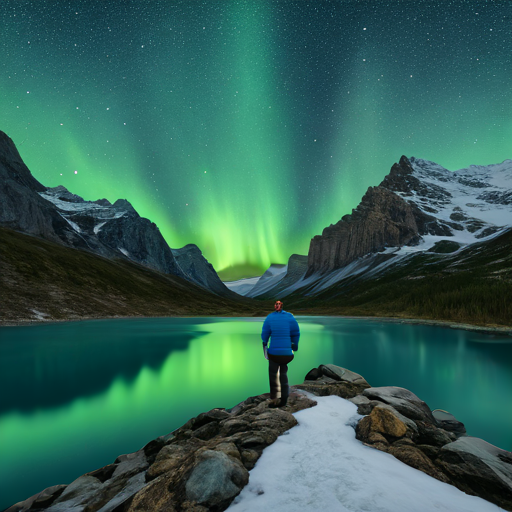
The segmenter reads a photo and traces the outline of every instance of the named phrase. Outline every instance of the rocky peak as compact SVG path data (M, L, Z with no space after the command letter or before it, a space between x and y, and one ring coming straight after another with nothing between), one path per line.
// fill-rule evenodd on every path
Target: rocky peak
M172 249L172 252L181 270L195 283L204 288L211 290L220 295L233 297L236 294L228 289L220 279L215 271L213 266L206 260L201 251L195 244L189 244L179 249Z
M92 202L99 205L102 206L112 206L112 204L105 198L101 199L98 200Z
M13 180L20 185L26 187L32 191L40 192L45 190L45 187L33 177L29 170L24 163L14 143L4 132L0 131L0 178Z
M123 210L129 213L139 216L138 214L129 201L125 199L119 199L115 201L115 202L112 206L117 210Z
M60 185L56 187L51 187L46 189L45 192L46 195L50 195L60 200L65 201L72 203L85 203L84 199L79 196L68 191L66 187Z

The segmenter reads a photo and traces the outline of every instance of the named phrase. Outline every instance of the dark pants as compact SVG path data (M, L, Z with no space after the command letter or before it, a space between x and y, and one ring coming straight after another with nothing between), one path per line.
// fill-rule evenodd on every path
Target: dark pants
M269 360L269 372L270 394L271 399L277 399L280 391L281 400L286 401L289 395L289 387L287 374L288 368L288 363L292 361L295 355L274 355L268 354Z

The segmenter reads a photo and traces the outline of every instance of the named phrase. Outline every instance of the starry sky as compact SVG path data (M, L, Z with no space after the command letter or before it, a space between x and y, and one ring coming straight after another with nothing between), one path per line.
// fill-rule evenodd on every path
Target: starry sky
M12 138L33 175L46 186L63 185L86 200L127 198L139 213L155 222L172 248L195 242L218 271L237 264L253 264L265 269L271 263L285 263L292 253L307 254L310 239L356 207L367 188L378 184L402 154L434 161L453 171L474 164L498 163L512 156L512 1L308 0L1 0L0 11L2 58L0 62L0 128Z

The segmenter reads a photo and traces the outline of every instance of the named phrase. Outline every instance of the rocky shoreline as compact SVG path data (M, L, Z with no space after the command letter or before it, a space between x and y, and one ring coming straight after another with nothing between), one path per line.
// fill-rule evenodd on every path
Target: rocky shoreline
M355 316L325 315L330 317L337 318L374 321L375 322L396 323L416 325L429 325L476 332L484 334L495 334L512 337L512 326L484 325L478 325L448 321L411 318L389 317ZM45 325L53 323L76 322L94 320L108 320L154 318L194 318L198 316L204 317L209 315L184 315L148 317L144 316L123 316L122 315L109 317L89 317L45 320L39 319L31 319L3 322L0 318L0 327L14 327L38 325ZM318 316L316 315L302 314L299 310L296 316ZM218 316L227 316L232 317L237 315L229 314L231 315L215 315ZM267 313L261 312L262 319ZM243 314L239 317L243 318L248 316Z
M269 408L269 394L251 397L231 409L216 409L200 414L170 434L154 439L137 452L119 456L112 464L81 476L69 485L55 485L9 508L5 512L45 511L50 512L133 512L137 511L218 512L225 510L249 481L249 474L265 448L298 423L292 413L317 405L304 391L317 396L337 395L357 405L359 414L364 416L355 427L356 438L367 445L390 454L405 463L443 482L453 485L468 494L478 496L512 512L512 453L498 448L480 439L468 436L462 423L445 411L433 411L411 391L396 387L371 387L363 377L346 369L332 365L321 365L308 373L303 384L294 386L287 406L283 408Z

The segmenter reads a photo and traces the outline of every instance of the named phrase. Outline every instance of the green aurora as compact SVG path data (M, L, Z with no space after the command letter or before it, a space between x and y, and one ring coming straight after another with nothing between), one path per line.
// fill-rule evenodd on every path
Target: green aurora
M355 207L368 187L377 185L402 154L432 160L451 170L500 162L512 156L512 2L300 1L283 0L211 1L48 1L4 0L0 6L3 58L0 67L0 129L12 137L31 172L46 186L62 185L88 200L127 198L141 215L155 222L172 248L195 242L218 271L236 264L252 264L264 269L271 263L284 263L292 253L307 254L310 239Z

